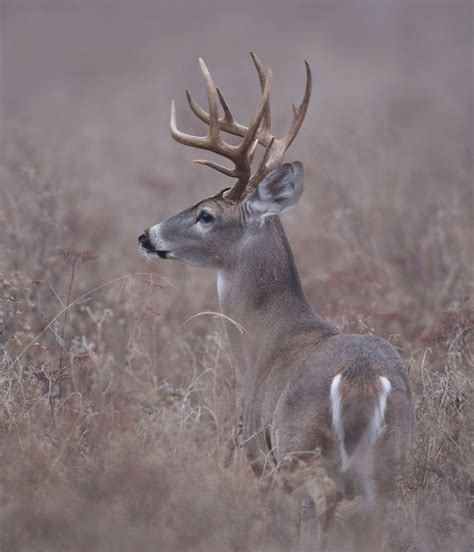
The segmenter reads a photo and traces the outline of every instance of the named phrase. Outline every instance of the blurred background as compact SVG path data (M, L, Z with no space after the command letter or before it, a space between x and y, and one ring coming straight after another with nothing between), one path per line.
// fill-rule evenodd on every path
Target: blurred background
M204 315L180 326L199 311L217 309L214 273L165 261L148 262L137 252L136 241L139 232L229 185L225 176L190 162L201 154L174 142L169 135L170 102L176 99L179 128L193 134L205 131L186 105L185 88L203 105L206 97L196 58L203 57L238 120L247 125L257 106L260 87L248 52L253 51L273 70L272 115L277 135L285 134L291 119L291 102L300 102L304 88L304 59L310 62L316 83L306 121L285 159L305 163L305 193L298 207L283 217L307 294L317 310L347 332L374 333L392 341L407 361L417 402L418 428L389 550L467 550L472 533L474 481L472 357L473 215L473 4L459 1L247 2L44 1L0 0L0 357L3 389L2 456L9 466L0 489L0 542L5 549L61 550L65 534L76 551L100 542L101 549L131 550L157 543L165 549L271 549L274 545L264 512L240 451L225 452L239 414L240 395L218 319Z

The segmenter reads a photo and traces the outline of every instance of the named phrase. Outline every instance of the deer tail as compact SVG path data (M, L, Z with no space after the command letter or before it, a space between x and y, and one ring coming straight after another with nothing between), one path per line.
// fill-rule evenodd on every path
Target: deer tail
M335 375L331 383L330 392L332 423L341 461L341 469L343 473L348 470L356 453L362 448L369 448L377 441L384 428L387 399L391 389L391 384L387 377L376 374L370 368L365 370L361 374L360 370L342 372Z

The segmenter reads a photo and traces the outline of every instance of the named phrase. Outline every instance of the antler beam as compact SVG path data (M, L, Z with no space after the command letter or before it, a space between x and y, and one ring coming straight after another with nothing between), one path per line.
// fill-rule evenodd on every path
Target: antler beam
M192 98L188 90L186 90L187 99L191 109L198 118L209 126L208 134L203 137L192 136L179 131L176 124L176 114L174 100L172 103L170 124L172 137L179 143L207 150L231 160L236 166L229 168L209 160L195 160L195 162L211 167L228 176L239 179L226 196L230 201L239 200L248 188L252 189L263 177L282 162L284 154L293 141L300 129L307 111L311 95L312 85L312 78L310 66L306 61L306 86L302 103L297 107L293 105L293 117L287 137L276 139L273 135L271 129L270 96L272 76L270 68L266 76L263 66L255 53L251 52L251 56L257 71L262 94L259 105L249 128L235 121L222 93L216 87L203 59L198 59L205 82L209 108L208 113ZM266 151L255 175L250 179L252 161L258 144L265 147ZM220 130L244 138L240 145L234 146L223 141L220 134ZM223 118L218 117L218 100L221 104L224 114Z

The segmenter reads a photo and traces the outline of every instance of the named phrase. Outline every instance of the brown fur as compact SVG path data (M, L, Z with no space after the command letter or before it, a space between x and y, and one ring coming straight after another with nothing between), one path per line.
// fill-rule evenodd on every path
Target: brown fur
M364 432L369 425L383 388L379 378L376 370L372 370L355 365L349 370L344 370L339 388L342 406L341 416L344 429L344 448L349 455L353 453L359 442Z

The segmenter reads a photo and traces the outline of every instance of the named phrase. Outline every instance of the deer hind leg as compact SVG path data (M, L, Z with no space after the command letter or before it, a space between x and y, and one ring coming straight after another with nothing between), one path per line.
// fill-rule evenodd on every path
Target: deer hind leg
M362 477L359 481L359 487L362 491L363 496L362 507L356 519L353 552L359 552L362 550L369 552L384 552L386 544L391 527L393 507L396 502L396 486L395 479L388 485L378 486L374 478L370 477Z
M338 500L338 492L335 482L324 473L322 473L305 485L305 493L301 499L300 512L300 538L302 545L306 547L305 550L325 550L327 546L328 534L332 524Z
M299 549L304 552L325 550L327 545L328 533L332 525L337 503L340 495L337 489L336 484L327 474L318 461L309 466L293 458L292 471L284 473L285 487L290 493L293 510L293 517L299 526ZM299 506L299 512L295 511Z
M383 455L379 453L377 456L378 460L374 467L373 474L373 482L370 488L372 492L371 499L369 503L370 513L370 520L368 525L367 538L367 550L370 552L383 552L392 526L393 518L393 512L397 502L398 486L400 479L401 472L400 467L400 460L396 447Z
M354 534L352 548L353 552L384 552L391 526L391 511L393 507L393 501L384 497L377 497L374 501L369 504L365 504L352 520L353 524Z
M383 552L392 526L393 518L393 513L397 500L397 478L396 476L384 481L378 481L377 489L373 503L371 521L368 534L368 548L369 552ZM393 472L395 475L397 467L393 465Z
M339 496L335 482L327 476L326 471L320 465L318 461L310 465L289 454L279 462L278 479L273 500L273 508L275 517L278 541L283 545L288 544L288 548L295 529L299 529L299 549L304 552L325 550L328 532L331 526ZM297 521L297 527L293 524Z
M299 524L299 528L300 546L301 552L308 552L314 549L319 543L321 532L321 527L317 515L315 502L309 493L305 493L301 499L300 503Z
M338 497L336 486L334 482L326 477L324 481L314 479L305 484L302 489L296 490L288 496L291 510L293 514L288 515L288 509L284 507L285 501L280 499L276 504L275 515L278 542L288 549L291 542L291 531L288 524L291 518L295 519L295 510L299 503L298 521L299 525L299 552L323 552L327 546L328 533L332 524Z

